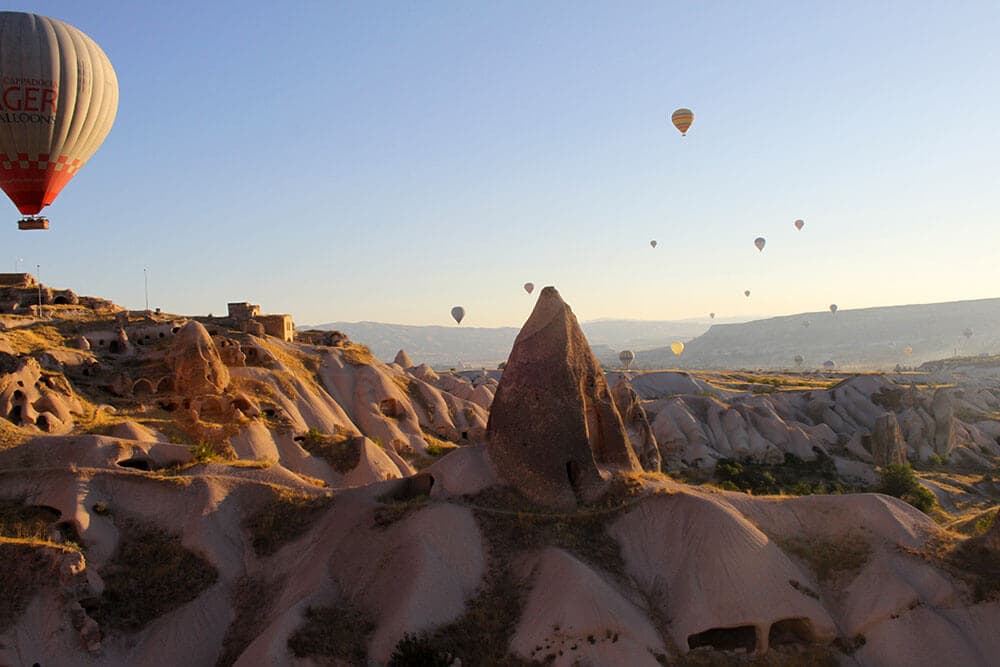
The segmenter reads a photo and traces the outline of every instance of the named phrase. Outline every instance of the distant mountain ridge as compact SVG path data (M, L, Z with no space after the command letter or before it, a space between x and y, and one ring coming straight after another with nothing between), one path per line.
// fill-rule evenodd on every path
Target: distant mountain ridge
M914 367L925 361L949 357L995 354L1000 350L1000 298L965 301L906 305L808 313L757 320L743 323L715 325L703 334L687 342L683 354L677 358L667 346L637 353L633 368L696 368L703 369L752 368L796 368L795 356L802 356L802 368L817 368L828 360L845 369L887 369L895 366ZM962 333L969 328L972 335L967 337Z
M416 363L426 363L437 368L494 366L507 359L519 327L426 326L368 322L332 322L323 324L298 327L301 329L340 330L353 340L369 347L375 356L386 361L391 361L398 350L404 349ZM705 332L708 328L708 323L688 320L684 321L600 320L581 324L583 329L595 353L603 363L616 358L620 349L649 349L677 340L686 341Z

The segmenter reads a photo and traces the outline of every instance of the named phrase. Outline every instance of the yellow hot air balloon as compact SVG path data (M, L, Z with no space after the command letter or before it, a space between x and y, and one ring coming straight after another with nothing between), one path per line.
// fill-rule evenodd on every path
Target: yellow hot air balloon
M684 349L684 343L677 341L679 342L673 342L670 346L671 351L676 355L674 356L680 356Z
M0 12L0 128L0 186L25 217L18 225L23 229L46 229L49 221L38 216L42 209L52 203L63 188L96 151L113 126L118 104L118 82L110 61L98 45L81 31L63 22L39 15L16 12Z
M671 118L673 125L681 132L682 136L686 136L686 132L694 122L694 113L690 110L685 108L681 108L674 111Z

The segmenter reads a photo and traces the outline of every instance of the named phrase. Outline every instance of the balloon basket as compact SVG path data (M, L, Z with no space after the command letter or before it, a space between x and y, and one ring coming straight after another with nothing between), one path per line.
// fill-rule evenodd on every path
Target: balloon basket
M29 216L18 221L18 226L19 230L49 230L49 221L46 217L41 217Z

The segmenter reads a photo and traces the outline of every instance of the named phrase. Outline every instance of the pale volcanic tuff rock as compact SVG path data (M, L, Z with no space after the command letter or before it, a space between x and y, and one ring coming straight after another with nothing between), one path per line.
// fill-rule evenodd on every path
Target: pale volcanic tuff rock
M623 377L613 386L612 395L616 406L626 428L630 442L638 457L643 469L648 471L659 472L661 467L661 455L651 427L637 395L627 380Z
M876 466L885 466L895 464L903 464L907 463L906 452L906 443L902 436L902 432L894 413L887 412L876 419L871 439L872 455Z
M189 321L178 332L166 357L166 361L174 375L173 388L179 394L186 397L222 393L229 384L230 374L219 353L214 342L203 325L196 321Z
M37 359L6 356L7 366L11 366L11 371L0 376L0 417L5 417L17 425L30 425L49 432L65 432L72 428L74 422L73 414L80 414L84 411L79 400L66 378L60 374L44 373Z
M394 363L405 369L411 368L415 365L404 349L400 349L395 356Z
M535 502L548 506L573 507L582 500L596 496L604 486L601 468L640 471L641 467L629 440L601 370L571 310L552 286L542 290L532 313L516 339L494 399L487 428L487 447L501 478Z

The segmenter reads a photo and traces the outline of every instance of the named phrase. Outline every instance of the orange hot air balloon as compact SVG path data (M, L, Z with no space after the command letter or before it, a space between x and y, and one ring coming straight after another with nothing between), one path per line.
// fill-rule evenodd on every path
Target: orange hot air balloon
M16 12L0 12L0 128L0 186L26 218L18 223L21 229L46 229L49 222L38 215L44 207L52 203L63 188L96 151L112 128L118 105L118 82L110 61L98 45L81 31L63 22L39 15Z
M673 112L671 119L674 126L681 132L682 136L686 136L686 132L694 122L694 115L691 110L684 108L680 108Z

